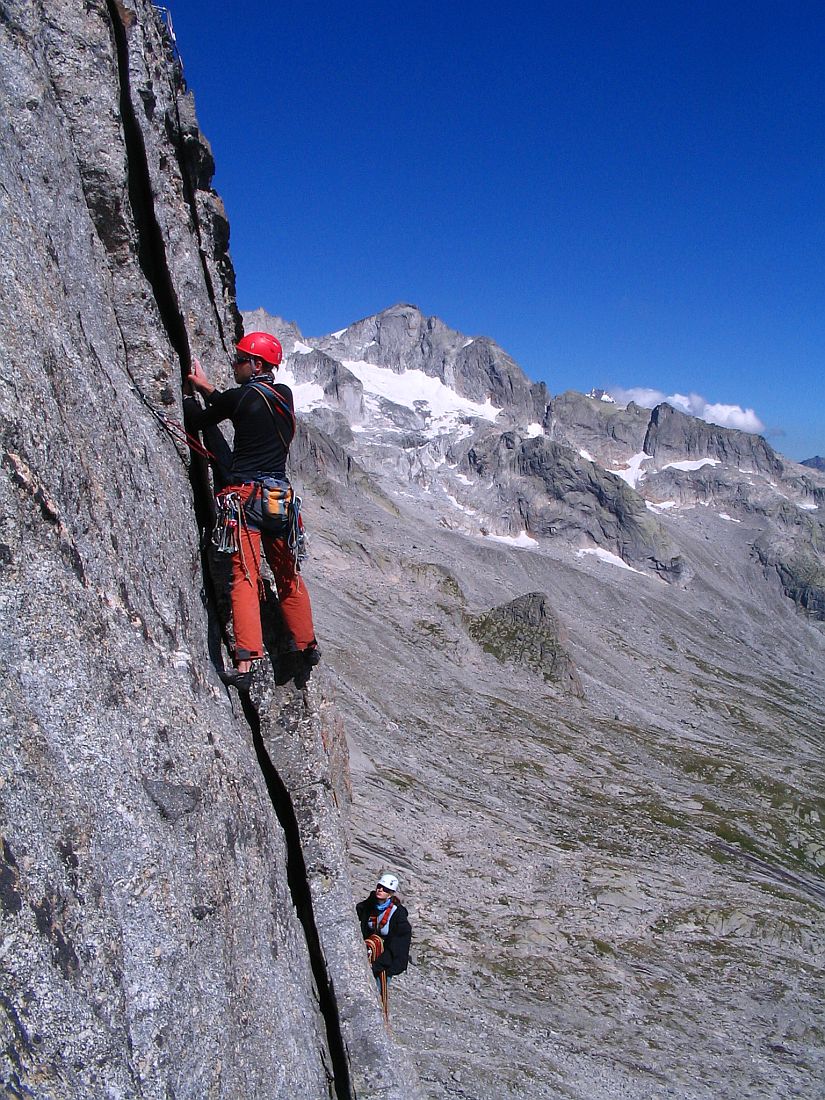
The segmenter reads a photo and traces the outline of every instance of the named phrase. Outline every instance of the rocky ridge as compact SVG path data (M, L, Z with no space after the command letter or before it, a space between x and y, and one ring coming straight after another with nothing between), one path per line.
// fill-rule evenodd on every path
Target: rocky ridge
M693 568L682 552L670 516L701 506L715 509L731 522L756 522L759 530L748 552L760 558L767 572L806 613L819 617L825 589L822 506L825 501L825 481L818 472L781 457L762 437L713 425L661 404L651 411L570 392L552 398L544 384L532 384L509 356L488 338L470 338L402 303L329 336L306 339L295 325L260 310L243 315L247 329L268 328L283 337L288 377L299 385L299 407L379 481L399 479L439 511L441 521L457 530L505 537L565 540L577 549L603 551L672 583L686 583ZM436 388L421 383L421 375L438 383Z

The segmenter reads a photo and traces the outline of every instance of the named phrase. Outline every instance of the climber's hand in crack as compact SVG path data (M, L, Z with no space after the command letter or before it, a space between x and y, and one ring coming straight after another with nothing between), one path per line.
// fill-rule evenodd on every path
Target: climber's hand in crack
M186 384L191 390L196 389L206 396L212 392L215 388L209 381L198 359L193 356L192 363L192 368L186 380Z

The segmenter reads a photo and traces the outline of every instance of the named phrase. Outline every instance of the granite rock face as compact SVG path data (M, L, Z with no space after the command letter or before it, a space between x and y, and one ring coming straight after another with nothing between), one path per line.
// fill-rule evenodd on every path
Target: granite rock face
M660 462L666 459L687 460L709 457L732 461L740 471L752 471L779 477L783 469L782 462L765 440L760 436L711 424L674 409L664 402L652 410L643 448L644 452Z
M469 468L483 480L493 478L506 514L512 515L511 530L525 529L540 536L568 535L580 546L614 546L623 560L649 568L668 580L683 580L684 563L658 519L646 509L644 500L622 479L578 455L570 448L541 436L526 440L507 434L497 439L489 438L490 446L477 445L466 455Z
M574 391L567 391L552 400L546 425L549 437L579 450L586 450L596 456L606 465L627 455L642 452L650 418L650 410L643 409L631 402L626 408L587 397Z
M416 1086L384 1033L357 932L348 880L329 867L296 875L304 840L286 824L285 805L309 835L316 814L279 775L279 752L263 768L255 725L300 711L307 733L304 768L333 791L345 767L335 721L311 691L268 699L262 713L244 713L215 677L225 637L221 603L200 542L212 509L205 472L166 432L163 418L180 419L181 383L193 355L224 371L240 328L223 206L211 187L212 159L161 15L150 3L39 3L5 2L0 29L0 439L0 614L2 761L0 780L0 904L3 914L0 1080L5 1094L23 1097L293 1097L296 1079L307 1096L415 1096ZM338 925L333 939L309 903L318 880L335 892ZM337 807L324 809L323 841L340 852L342 823Z

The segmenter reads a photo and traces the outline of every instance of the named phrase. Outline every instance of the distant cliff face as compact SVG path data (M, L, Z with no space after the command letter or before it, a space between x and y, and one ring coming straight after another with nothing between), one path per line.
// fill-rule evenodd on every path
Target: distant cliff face
M164 432L158 414L180 417L181 380L195 352L214 368L225 363L240 329L224 209L211 187L212 161L159 10L147 2L32 3L10 0L0 23L0 433L0 536L3 765L0 780L0 900L4 926L0 1074L7 1095L65 1097L294 1097L295 1080L307 1096L345 1095L368 1075L392 1096L404 1069L386 1071L387 1049L363 1035L381 1026L355 925L347 869L330 870L343 839L323 793L300 813L292 808L289 782L305 782L285 754L279 761L272 716L305 745L300 764L333 781L311 696L276 693L259 713L244 716L215 678L222 624L198 540L210 506L204 475ZM303 863L301 835L311 821L328 903L313 899L313 869ZM326 903L340 928L336 952L322 929ZM336 1004L330 974L346 1003Z

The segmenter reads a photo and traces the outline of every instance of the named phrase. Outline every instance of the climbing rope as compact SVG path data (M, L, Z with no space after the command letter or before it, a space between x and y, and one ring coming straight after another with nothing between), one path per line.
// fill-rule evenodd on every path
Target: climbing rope
M149 404L148 406L158 421L175 441L183 443L192 451L202 457L218 461L215 455L201 443L201 441L191 434L177 421L173 420Z

